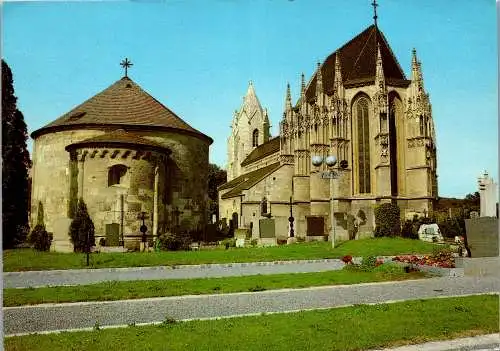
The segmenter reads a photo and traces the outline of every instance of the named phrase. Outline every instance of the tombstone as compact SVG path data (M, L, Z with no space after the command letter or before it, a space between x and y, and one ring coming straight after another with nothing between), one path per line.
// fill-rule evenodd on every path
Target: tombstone
M260 219L259 222L259 238L260 245L265 246L273 246L277 245L277 241L275 233L275 220L266 218L264 219Z
M478 180L480 199L480 217L496 217L497 190L497 184L489 176L487 172L485 171L482 177L479 177Z
M430 242L440 242L444 241L444 239L439 229L439 226L435 223L431 224L422 224L419 229L418 234L419 240Z
M120 225L117 223L112 223L110 224L106 224L105 230L106 232L106 237L105 241L106 245L104 246L119 246L119 242L120 240L119 236L120 230Z

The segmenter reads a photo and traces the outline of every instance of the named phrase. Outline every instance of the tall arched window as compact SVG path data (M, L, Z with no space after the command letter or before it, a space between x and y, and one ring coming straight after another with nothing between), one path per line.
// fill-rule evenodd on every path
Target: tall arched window
M367 98L361 97L355 104L354 108L357 118L357 135L358 139L357 143L358 147L358 185L359 193L371 193L370 170L370 156L369 123L369 103Z
M123 180L127 172L127 167L123 165L115 165L111 167L110 167L108 171L108 186L110 186L118 184L123 184Z
M420 114L419 121L420 131L420 135L423 136L424 134L424 117L421 115Z
M252 138L252 145L253 147L257 147L258 145L259 132L258 129L256 129L253 131Z

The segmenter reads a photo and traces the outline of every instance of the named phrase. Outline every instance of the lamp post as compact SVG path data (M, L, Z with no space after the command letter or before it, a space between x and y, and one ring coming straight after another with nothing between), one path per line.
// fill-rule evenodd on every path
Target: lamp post
M333 180L338 178L338 173L333 170L328 171L322 173L320 178L326 179L330 179L330 184L332 191L330 202L331 210L331 230L332 244L332 248L335 248L335 234L336 236L335 227L335 222L333 202ZM337 163L337 159L335 155L330 155L324 158L321 156L313 156L312 161L313 165L317 167L322 166L323 160L330 170Z

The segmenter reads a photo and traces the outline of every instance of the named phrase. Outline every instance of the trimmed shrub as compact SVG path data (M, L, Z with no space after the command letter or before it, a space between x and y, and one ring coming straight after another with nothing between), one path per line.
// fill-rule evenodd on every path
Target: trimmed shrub
M180 235L168 232L168 233L161 234L158 238L160 250L176 251L181 250L187 251L191 249L191 245L192 241L189 235Z
M88 213L87 208L82 198L80 198L78 202L78 206L76 215L71 224L69 229L69 233L71 240L74 246L74 252L86 252L87 248L90 250L91 246L95 246L94 225Z
M53 234L47 232L43 224L37 224L31 233L29 237L29 243L32 244L35 249L39 251L49 251L53 238Z
M401 232L400 209L396 204L389 203L385 203L375 208L375 221L376 225L374 235L376 237L391 237L400 236Z

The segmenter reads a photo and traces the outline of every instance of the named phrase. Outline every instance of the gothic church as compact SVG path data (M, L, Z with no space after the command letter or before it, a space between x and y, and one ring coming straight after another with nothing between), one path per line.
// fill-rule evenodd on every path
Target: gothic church
M290 235L289 217L294 216L294 235L311 240L323 238L335 231L337 239L370 236L375 226L374 209L385 201L399 204L402 218L428 214L437 196L436 141L429 95L425 92L421 64L413 48L410 76L406 77L382 32L374 23L331 54L322 62L307 83L302 75L300 96L296 104L292 102L289 84L286 90L283 118L280 122L279 136L272 138L269 133L269 118L259 101L251 82L241 107L234 115L231 133L228 139L228 182L219 188L219 218L225 218L234 227L250 229L253 238L264 239L268 238L283 239ZM318 166L312 165L313 156L335 156L338 161L332 168L323 163ZM335 179L329 179L324 176L328 171L336 173Z

